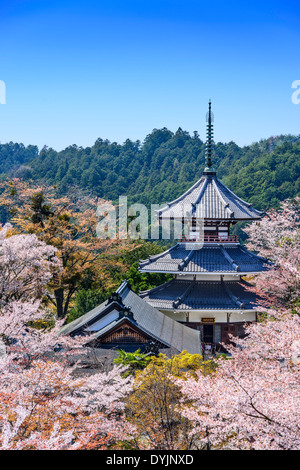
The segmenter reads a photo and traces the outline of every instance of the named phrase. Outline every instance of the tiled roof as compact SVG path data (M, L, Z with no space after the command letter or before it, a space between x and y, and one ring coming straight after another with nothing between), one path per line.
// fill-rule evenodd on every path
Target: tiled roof
M152 306L132 291L127 281L124 281L116 292L111 298L83 316L62 328L61 334L73 334L87 333L93 324L95 324L110 314L113 309L122 310L125 306L129 308L133 315L133 320L128 318L129 321L133 321L136 327L150 336L154 339L177 351L187 350L190 353L195 354L201 352L199 332L183 325L168 317ZM119 320L115 318L110 323L106 324L96 333L96 337L99 337L117 325Z
M193 243L178 243L170 249L160 254L151 257L147 260L140 262L139 267L140 271L145 272L190 273L194 274L201 273L251 273L263 271L267 269L267 260L264 259L250 252L240 244L222 243L201 244Z
M255 309L258 305L258 300L256 295L247 289L248 284L244 282L230 281L191 281L174 279L156 288L140 293L140 297L152 306L159 309L194 310L207 310L211 309L216 310L250 310Z
M263 216L263 212L255 209L249 204L241 199L225 186L217 177L215 171L204 171L202 176L191 188L178 198L168 204L157 212L158 217L164 219L168 219L172 218L179 219L183 217L189 217L194 216L202 219L231 220L254 220L259 219Z

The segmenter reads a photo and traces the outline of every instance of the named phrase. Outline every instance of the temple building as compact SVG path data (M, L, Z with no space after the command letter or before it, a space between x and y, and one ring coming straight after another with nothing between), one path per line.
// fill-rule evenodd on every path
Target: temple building
M207 119L206 166L201 177L189 190L157 212L160 223L172 221L182 225L182 231L186 234L172 248L147 260L140 262L140 271L146 273L166 273L174 275L172 280L153 289L140 293L140 297L152 306L158 309L167 316L189 327L199 330L202 344L208 345L218 350L221 344L230 342L229 335L243 336L245 324L256 321L257 297L247 289L250 285L244 280L244 276L252 276L268 268L268 261L252 253L239 243L237 236L230 234L230 228L240 221L259 221L264 213L257 210L237 196L219 180L212 165L213 145L213 117L210 101Z
M177 354L184 350L192 354L201 354L201 345L199 332L183 325L160 312L142 299L132 291L128 282L124 281L117 290L104 302L89 312L63 327L60 333L73 336L78 334L87 336L87 345L97 348L108 349L120 349L133 352L139 349L143 352L163 352L168 355Z
M200 353L203 349L222 350L222 344L230 342L230 335L243 337L245 324L256 321L258 300L254 293L248 289L249 285L244 276L252 276L268 268L268 261L248 251L230 231L235 224L241 221L259 221L264 214L237 196L219 180L212 165L213 153L213 117L210 101L207 118L206 166L199 180L184 194L156 212L160 225L173 223L180 227L180 238L174 246L162 253L140 262L139 268L142 273L167 273L173 276L171 280L155 288L136 294L131 291L129 284L125 281L107 301L63 328L64 334L91 334L95 335L94 346L105 348L121 348L127 350L148 349L155 344L159 350L168 349L179 352L183 350L193 353Z

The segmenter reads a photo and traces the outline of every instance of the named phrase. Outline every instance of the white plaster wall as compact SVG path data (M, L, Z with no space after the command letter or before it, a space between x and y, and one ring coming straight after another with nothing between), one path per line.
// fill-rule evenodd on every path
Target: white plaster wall
M225 274L221 276L221 274L198 274L200 275L196 275L196 280L207 281L220 281L222 276L224 281L240 281L241 277L240 275L234 274ZM183 274L182 275L178 274L180 275L175 275L176 279L181 280L194 280L194 276L193 275Z
M256 320L256 313L252 311L245 311L242 313L237 312L228 310L224 311L205 310L199 311L186 311L174 310L170 311L166 310L160 310L165 314L176 321L180 321L187 322L187 312L189 315L188 322L201 322L201 318L214 318L216 323L228 323L228 318L227 313L231 314L230 317L230 322L250 322Z

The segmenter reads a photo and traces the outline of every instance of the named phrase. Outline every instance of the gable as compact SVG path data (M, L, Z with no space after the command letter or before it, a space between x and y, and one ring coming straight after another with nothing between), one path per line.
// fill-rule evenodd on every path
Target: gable
M154 340L157 342L152 336L143 331L136 325L127 319L125 319L116 325L102 333L101 335L101 331L94 342L94 346L99 347L104 346L108 347L110 346L131 344L134 345L144 345L148 344Z
M143 344L148 348L149 344L154 343L160 347L165 348L171 348L178 351L185 350L191 353L201 353L200 337L199 332L177 322L164 314L152 306L132 291L128 282L124 281L117 290L109 299L81 317L66 325L60 330L60 334L64 335L68 334L73 336L80 335L92 336L86 344L91 346L95 345L106 348L118 348L119 346L124 349L123 345L139 345L135 350ZM121 326L127 321L130 328L127 330L121 329Z

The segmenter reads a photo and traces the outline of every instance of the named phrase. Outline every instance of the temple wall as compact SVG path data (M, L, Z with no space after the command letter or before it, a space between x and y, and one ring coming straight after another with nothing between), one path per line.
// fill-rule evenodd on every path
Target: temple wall
M185 280L183 281L189 280L194 281L192 280L203 281L220 281L221 279L221 275L219 274L199 274L195 276L196 275L181 274L183 275L175 275L175 278L179 280ZM224 281L240 281L241 277L240 275L234 274L225 274L223 275L222 276Z
M238 322L252 322L256 321L256 313L253 311L246 311L241 314L241 313L233 311L215 311L211 310L193 311L178 311L174 310L170 311L166 310L160 310L165 314L174 320L182 322L192 322L201 323L203 318L211 318L216 323L228 323L228 314L230 314L229 323Z

